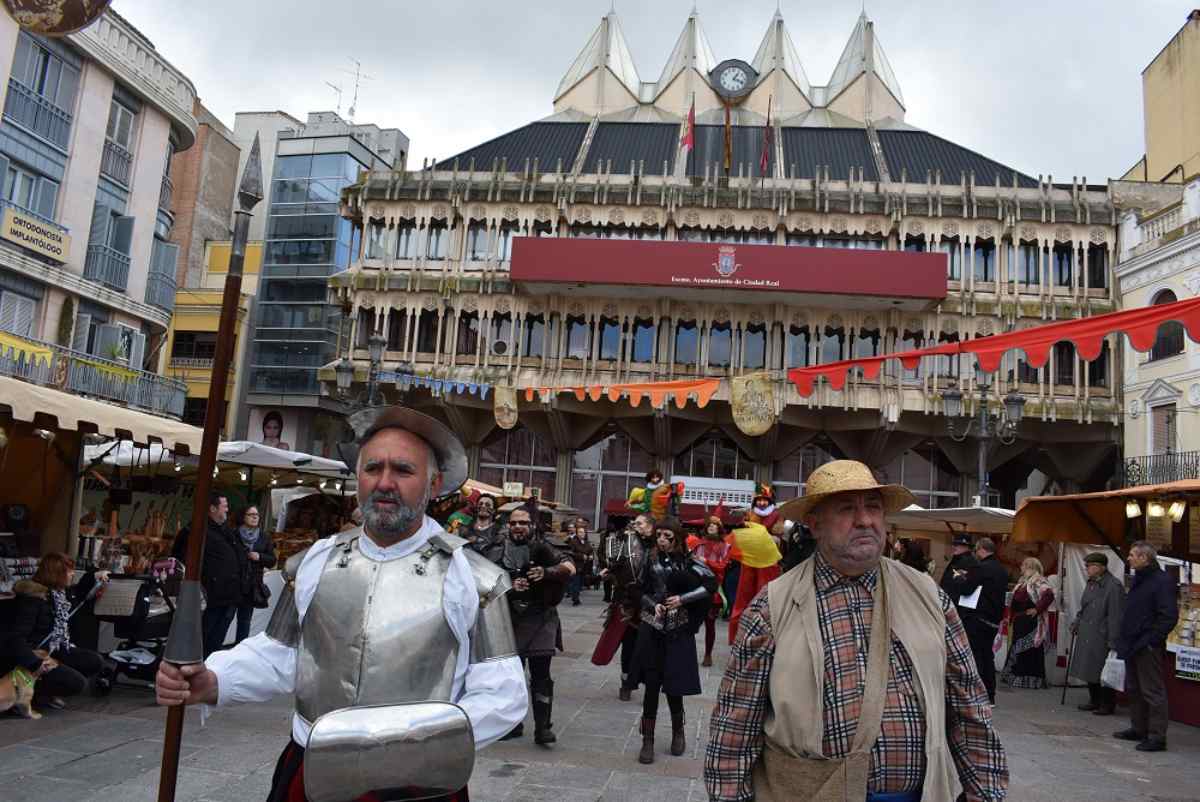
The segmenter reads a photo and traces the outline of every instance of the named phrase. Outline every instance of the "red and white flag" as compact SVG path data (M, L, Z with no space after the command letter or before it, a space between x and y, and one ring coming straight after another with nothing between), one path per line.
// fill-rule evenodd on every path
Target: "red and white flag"
M767 119L764 129L763 139L760 160L760 176L765 179L770 165L770 156L773 140L773 130L771 122L771 110L772 98L769 97Z
M687 122L680 141L680 147L689 152L695 149L695 101L694 97L687 118Z

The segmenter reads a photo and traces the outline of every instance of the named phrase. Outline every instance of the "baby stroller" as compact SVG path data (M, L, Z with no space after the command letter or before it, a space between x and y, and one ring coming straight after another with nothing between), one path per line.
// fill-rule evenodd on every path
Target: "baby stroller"
M141 683L153 683L169 634L175 608L173 600L182 577L182 565L172 558L154 563L150 574L113 576L95 606L95 616L99 621L112 623L118 646L107 655L115 667L114 681L122 674Z

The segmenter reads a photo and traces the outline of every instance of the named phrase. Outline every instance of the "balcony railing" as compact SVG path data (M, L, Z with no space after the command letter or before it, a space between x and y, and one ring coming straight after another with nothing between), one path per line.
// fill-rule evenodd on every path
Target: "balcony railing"
M168 175L164 175L162 178L158 208L163 211L172 212L173 183Z
M173 369L188 370L211 370L214 362L214 358L180 357L172 357L169 363L169 367Z
M124 292L127 286L131 257L111 247L100 244L93 244L88 247L84 273L85 278L102 283L112 288Z
M60 108L15 79L10 78L3 115L64 150L68 147L72 122L72 114Z
M1120 478L1122 485L1128 487L1142 485L1158 484L1183 480L1200 478L1200 451L1188 451L1159 454L1128 458L1122 464Z
M145 297L146 302L169 312L173 311L175 302L176 288L176 278L172 275L159 272L150 272L147 277L147 283Z
M123 147L113 141L106 140L103 150L100 170L102 174L123 185L128 187L132 166L132 154Z
M186 384L182 381L131 368L126 364L96 356L80 353L49 343L5 333L0 341L0 375L8 376L82 396L91 397L178 419L182 417L186 395ZM13 345L14 341L28 346L27 351Z

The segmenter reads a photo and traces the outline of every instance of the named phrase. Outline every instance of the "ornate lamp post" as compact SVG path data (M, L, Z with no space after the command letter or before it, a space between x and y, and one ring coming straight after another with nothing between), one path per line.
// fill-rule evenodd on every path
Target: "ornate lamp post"
M381 404L382 400L378 385L378 376L387 340L382 335L372 334L368 341L369 368L367 388L365 394L355 394L351 392L354 376L354 364L348 357L344 357L334 366L337 394L343 401L363 406L373 406Z
M977 373L976 385L978 393L977 416L964 418L963 392L954 384L942 393L948 435L954 442L963 442L974 433L978 440L978 466L977 470L980 504L984 505L987 495L986 453L988 440L993 438L1008 446L1016 440L1018 426L1023 415L1024 397L1014 391L1005 396L1002 409L995 415L990 414L987 399L990 387L987 374Z

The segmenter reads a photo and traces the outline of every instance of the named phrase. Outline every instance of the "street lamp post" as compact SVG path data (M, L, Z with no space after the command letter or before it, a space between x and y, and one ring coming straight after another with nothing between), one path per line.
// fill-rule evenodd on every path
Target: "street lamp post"
M978 438L978 465L977 470L980 504L985 505L987 494L987 478L986 463L987 441L994 438L1006 445L1015 442L1026 399L1014 391L1005 396L1002 410L996 415L989 414L987 399L990 387L986 374L979 373L976 384L978 391L977 416L963 419L963 392L954 383L942 394L948 435L954 442L963 442L975 431Z
M387 339L380 334L372 334L368 341L369 368L367 389L364 396L357 396L351 392L355 371L353 362L347 355L339 360L334 368L338 396L345 402L356 402L363 406L375 406L382 402L379 391L378 378Z

